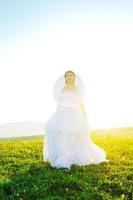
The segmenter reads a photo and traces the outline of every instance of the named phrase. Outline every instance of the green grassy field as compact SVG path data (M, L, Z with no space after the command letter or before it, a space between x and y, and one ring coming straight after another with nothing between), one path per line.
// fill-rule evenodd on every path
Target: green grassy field
M104 148L110 161L109 163L102 163L98 165L91 165L80 167L81 166L72 165L71 170L51 168L49 161L44 162L42 153L43 147L43 136L27 138L10 139L0 140L0 200L46 200L63 200L67 199L80 200L107 200L111 199L116 200L133 200L133 129L129 128L130 129L112 130L94 131L91 135L93 142Z

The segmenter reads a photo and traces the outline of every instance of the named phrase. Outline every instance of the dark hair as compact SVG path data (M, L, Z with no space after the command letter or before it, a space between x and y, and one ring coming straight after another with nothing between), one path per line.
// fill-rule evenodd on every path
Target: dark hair
M73 71L69 70L70 71L66 71L64 75L65 78L66 76L66 74L70 72L71 74L72 72L75 78L75 73Z

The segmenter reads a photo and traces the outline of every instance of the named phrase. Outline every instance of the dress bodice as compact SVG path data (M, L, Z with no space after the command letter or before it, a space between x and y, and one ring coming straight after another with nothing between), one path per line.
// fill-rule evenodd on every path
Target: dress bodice
M62 92L60 99L60 100L57 107L60 108L64 107L67 108L79 108L80 107L79 102L78 96L77 92L71 91L66 91Z

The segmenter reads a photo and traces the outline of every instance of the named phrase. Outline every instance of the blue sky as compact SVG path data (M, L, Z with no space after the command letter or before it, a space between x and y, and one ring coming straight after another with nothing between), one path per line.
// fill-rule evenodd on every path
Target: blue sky
M133 108L132 104L133 100L132 88L133 82L132 76L133 72L133 1L120 1L116 0L108 1L66 0L52 0L37 0L0 0L0 89L1 93L0 106L0 123L29 120L38 121L44 121L48 119L53 112L55 108L54 100L52 98L52 88L55 80L67 70L73 70L81 75L86 85L86 104L90 119L91 126L101 128L108 127L133 126Z
M57 26L61 26L65 23L70 25L71 24L86 23L86 26L89 21L101 20L102 21L110 20L108 21L128 22L133 20L133 1L117 1L119 0L113 1L87 1L82 0L78 1L73 1L67 0L69 1L61 0L54 1L38 0L19 0L21 1L15 0L4 0L0 2L0 22L1 38L1 42L5 44L15 41L24 37L28 37L32 36L32 34L43 30L48 31L50 27L53 30Z

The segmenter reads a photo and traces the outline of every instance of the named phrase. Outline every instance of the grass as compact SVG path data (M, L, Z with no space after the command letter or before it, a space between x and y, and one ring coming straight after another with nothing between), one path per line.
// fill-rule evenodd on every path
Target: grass
M115 130L115 134L111 129L108 135L104 130L100 135L98 131L94 131L91 137L96 144L104 148L110 161L109 163L102 163L98 165L78 166L72 164L71 170L51 168L49 161L44 162L42 153L43 147L43 136L28 138L17 138L1 140L0 143L0 181L0 200L70 200L111 200L109 199L118 200L133 200L133 129L125 129L123 130Z

